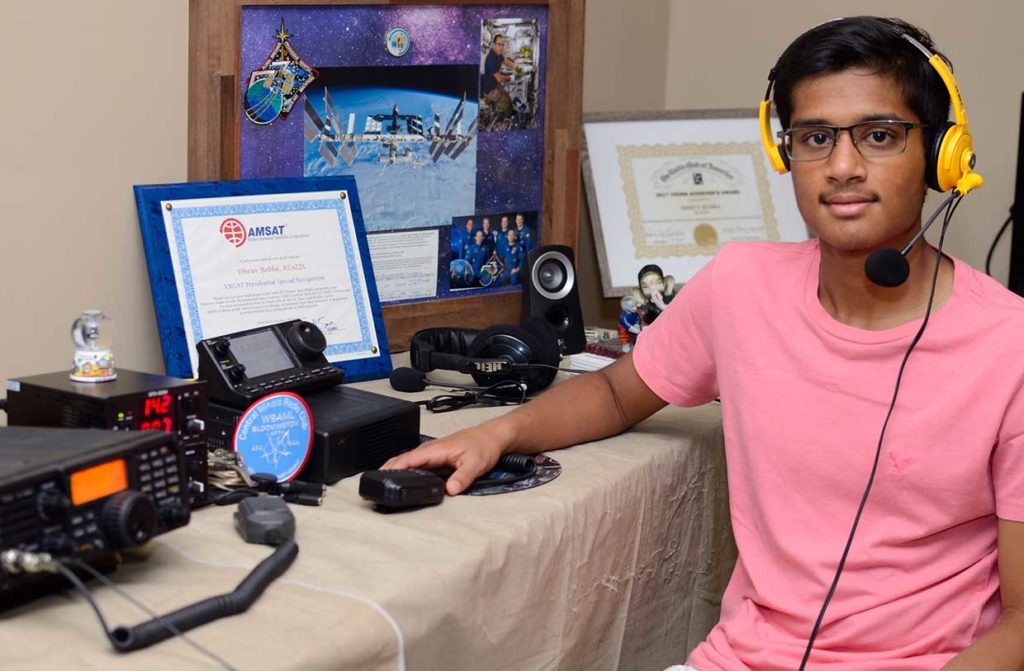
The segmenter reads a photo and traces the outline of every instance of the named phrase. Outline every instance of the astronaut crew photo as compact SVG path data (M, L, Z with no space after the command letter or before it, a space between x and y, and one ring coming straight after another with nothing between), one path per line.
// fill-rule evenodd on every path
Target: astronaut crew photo
M486 288L516 286L521 284L527 256L530 250L536 247L535 212L514 212L496 214L454 218L451 230L450 260L451 286L453 290L475 288Z

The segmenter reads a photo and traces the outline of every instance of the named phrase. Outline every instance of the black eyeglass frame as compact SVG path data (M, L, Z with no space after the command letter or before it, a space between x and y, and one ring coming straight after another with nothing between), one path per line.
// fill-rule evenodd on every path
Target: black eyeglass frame
M797 162L810 162L829 159L838 143L840 134L843 130L848 133L855 148L864 158L884 158L904 153L908 144L910 131L915 128L927 129L930 125L896 119L877 119L857 123L846 126L834 126L823 124L811 124L793 127L783 131L779 131L777 135L781 141L781 147L790 161ZM894 124L904 127L903 145L898 151L882 154L874 154L867 156L862 152L853 130L861 127L879 124ZM833 132L833 139L828 151L824 156L812 158L794 158L790 148L792 141L792 134L797 131L804 131L810 129L819 129Z

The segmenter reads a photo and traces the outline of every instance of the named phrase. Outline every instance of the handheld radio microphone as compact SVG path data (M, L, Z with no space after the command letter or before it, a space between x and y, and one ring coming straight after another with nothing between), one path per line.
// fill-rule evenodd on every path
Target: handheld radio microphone
M869 280L877 285L888 288L893 288L901 285L909 278L910 267L906 257L910 250L924 234L943 210L948 207L952 200L962 195L955 189L939 206L921 229L902 250L889 247L879 249L871 253L865 261L865 272Z

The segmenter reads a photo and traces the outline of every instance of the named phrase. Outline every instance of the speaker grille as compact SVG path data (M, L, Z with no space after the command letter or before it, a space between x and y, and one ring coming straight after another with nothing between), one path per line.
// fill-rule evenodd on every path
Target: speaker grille
M563 355L583 352L586 343L573 258L574 254L571 247L560 245L549 245L530 250L527 257L527 269L524 280L526 290L523 302L523 318L535 317L542 319L554 328L558 341L559 352Z
M572 263L566 255L559 251L551 250L543 253L537 258L532 267L530 281L533 288L547 300L556 301L565 298L571 291L575 284L575 275Z

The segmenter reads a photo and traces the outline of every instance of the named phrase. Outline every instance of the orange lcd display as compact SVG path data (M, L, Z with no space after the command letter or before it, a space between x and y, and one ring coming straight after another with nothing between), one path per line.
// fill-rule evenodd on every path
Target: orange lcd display
M81 505L123 490L128 487L126 465L124 459L116 459L73 473L70 479L71 499L73 505Z

